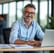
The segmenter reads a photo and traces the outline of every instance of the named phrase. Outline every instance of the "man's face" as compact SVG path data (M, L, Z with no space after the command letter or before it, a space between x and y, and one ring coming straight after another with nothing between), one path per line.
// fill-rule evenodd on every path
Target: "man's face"
M24 10L24 20L27 22L32 22L33 18L35 14L35 9L31 7L26 7Z

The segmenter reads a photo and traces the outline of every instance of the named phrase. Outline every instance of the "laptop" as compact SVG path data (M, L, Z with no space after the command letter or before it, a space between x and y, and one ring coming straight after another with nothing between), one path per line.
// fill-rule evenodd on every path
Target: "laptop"
M43 46L46 47L44 46L48 47L46 46L52 46L50 47L54 46L54 30L52 29L46 29L45 32L45 36L44 34L43 40L41 46L41 47Z

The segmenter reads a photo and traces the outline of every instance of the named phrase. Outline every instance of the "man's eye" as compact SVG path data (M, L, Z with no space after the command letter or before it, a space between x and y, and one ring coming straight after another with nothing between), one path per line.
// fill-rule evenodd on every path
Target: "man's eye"
M35 12L31 12L25 11L25 13L31 14L35 14Z

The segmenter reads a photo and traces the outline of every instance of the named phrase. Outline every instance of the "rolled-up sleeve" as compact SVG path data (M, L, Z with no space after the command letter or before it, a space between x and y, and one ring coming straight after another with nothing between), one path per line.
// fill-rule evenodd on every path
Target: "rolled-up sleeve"
M10 35L9 41L10 43L14 43L16 39L17 41L18 38L18 32L19 26L18 22L15 22L11 30Z
M44 36L44 32L42 31L40 26L37 24L36 27L37 25L36 30L36 34L39 39L42 40Z

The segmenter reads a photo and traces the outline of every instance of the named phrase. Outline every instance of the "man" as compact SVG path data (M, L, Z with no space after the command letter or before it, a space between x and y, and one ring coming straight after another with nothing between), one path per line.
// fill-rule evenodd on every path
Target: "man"
M33 18L35 14L35 6L33 4L29 4L25 6L24 9L24 13L23 11L24 15L24 16L22 20L20 20L16 21L14 25L13 26L12 31L11 29L10 40L9 38L10 43L19 44L28 44L34 46L35 45L36 46L40 46L41 42L43 38L44 34L41 29L39 25L37 25L39 24L35 22L34 23ZM39 39L41 41L34 40L35 34Z
M6 21L4 20L4 16L2 15L0 15L0 43L4 43L3 36L3 30L6 26Z

